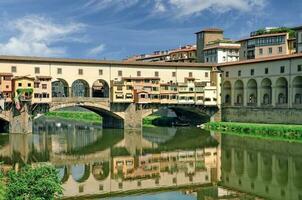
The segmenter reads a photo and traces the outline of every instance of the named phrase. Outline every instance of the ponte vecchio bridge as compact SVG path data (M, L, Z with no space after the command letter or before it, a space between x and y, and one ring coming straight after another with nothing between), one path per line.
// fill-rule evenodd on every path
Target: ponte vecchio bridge
M32 132L32 119L39 114L67 107L78 106L94 111L103 117L103 128L141 128L142 118L162 107L195 107L210 116L214 116L218 109L220 91L216 89L219 84L215 67L209 64L183 63L154 63L96 60L65 59L30 57L0 56L0 91L1 95L0 104L3 110L0 115L1 121L9 121L10 132Z

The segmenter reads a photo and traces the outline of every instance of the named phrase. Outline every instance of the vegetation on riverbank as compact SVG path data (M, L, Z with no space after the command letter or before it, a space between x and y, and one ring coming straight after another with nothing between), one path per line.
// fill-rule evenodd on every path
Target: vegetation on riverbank
M40 166L35 168L28 166L22 167L20 171L10 170L6 175L0 174L0 200L13 200L36 199L50 199L48 200L56 199L61 197L63 191L58 177L58 173L54 167L44 165L46 166Z
M145 117L143 120L143 125L144 127L148 127L165 126L171 126L174 121L175 123L175 117L169 117L157 115L152 115Z
M84 112L76 111L78 112L68 111L52 111L54 112L49 112L45 114L48 117L65 119L70 120L82 121L87 122L97 123L101 123L102 122L102 118L97 114L93 112Z
M210 122L205 124L207 129L213 130L215 131L219 131L223 133L233 134L240 135L245 135L259 137L273 138L286 139L284 140L302 141L302 125L294 125L272 124L265 124L247 123L225 122Z

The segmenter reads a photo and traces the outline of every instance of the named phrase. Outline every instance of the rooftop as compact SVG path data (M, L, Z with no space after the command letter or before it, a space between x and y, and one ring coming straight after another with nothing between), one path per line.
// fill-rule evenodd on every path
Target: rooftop
M215 27L211 28L206 28L202 30L195 33L196 34L203 32L212 32L223 33L224 31L223 30L219 28L213 28Z

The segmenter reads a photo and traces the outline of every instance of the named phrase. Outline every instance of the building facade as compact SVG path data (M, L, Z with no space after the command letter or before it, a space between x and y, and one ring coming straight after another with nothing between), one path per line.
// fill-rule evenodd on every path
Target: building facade
M293 28L296 32L296 51L297 53L301 53L302 51L302 26L297 27Z
M271 29L269 29L262 33L252 32L249 37L238 41L241 45L240 52L239 51L240 58L238 59L242 60L255 59L259 58L276 56L285 55L291 54L295 52L295 40L292 38L290 38L289 32L274 33L270 33Z
M0 98L2 98L6 101L4 102L11 102L12 100L13 93L12 86L12 80L13 74L9 73L0 73Z

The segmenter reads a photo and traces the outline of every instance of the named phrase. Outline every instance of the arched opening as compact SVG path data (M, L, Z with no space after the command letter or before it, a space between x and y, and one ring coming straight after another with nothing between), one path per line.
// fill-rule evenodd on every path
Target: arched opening
M241 80L237 80L235 83L234 87L235 91L234 89L235 95L235 101L236 99L235 105L240 106L244 105L243 104L244 91L243 86L243 82Z
M0 118L0 133L5 133L9 132L9 122L5 120L1 119L1 116Z
M261 85L261 97L262 101L261 104L264 105L271 105L272 103L272 83L270 79L266 78L262 80Z
M247 105L250 106L256 106L257 104L257 83L255 79L250 79L247 83Z
M292 84L293 94L293 103L297 105L301 105L302 103L302 76L298 76L296 77L295 77Z
M95 179L99 181L103 180L108 177L110 169L109 168L109 162L103 162L101 163L94 163L92 166L92 173Z
M52 97L68 97L69 95L69 86L67 82L63 79L57 79L57 80L52 82Z
M225 81L227 82L224 82L223 87L224 99L223 97L224 102L222 102L226 105L231 105L231 83L229 81Z
M71 90L72 92L72 97L87 97L91 96L89 94L89 85L85 80L79 79L75 81L72 84Z
M276 99L277 97L276 101L278 105L283 105L288 103L288 84L287 80L283 77L279 78L278 78L276 82Z
M73 165L71 168L71 173L74 180L78 182L83 182L87 180L89 178L90 174L90 167L89 165L81 164L76 164L78 165Z
M69 176L68 171L66 166L59 166L61 167L56 167L57 173L58 171L58 176L62 184L63 183L64 183L68 180Z
M109 98L109 86L107 82L104 80L100 79L98 80L93 83L92 90L92 97L103 98Z

